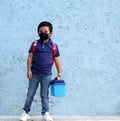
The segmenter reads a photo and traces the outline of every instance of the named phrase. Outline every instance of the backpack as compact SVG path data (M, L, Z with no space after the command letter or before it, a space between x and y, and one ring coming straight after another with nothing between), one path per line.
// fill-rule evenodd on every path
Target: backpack
M53 42L55 41L52 41L52 49L53 59L52 66L54 63L54 56L56 55L57 49L57 44ZM39 43L39 40L37 40L33 42L32 45L32 53L34 54Z

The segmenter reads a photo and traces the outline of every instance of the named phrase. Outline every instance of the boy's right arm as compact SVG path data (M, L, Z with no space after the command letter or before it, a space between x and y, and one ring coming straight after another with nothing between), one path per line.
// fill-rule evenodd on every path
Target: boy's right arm
M27 59L27 75L28 79L31 79L32 77L32 73L31 69L32 63L33 53L30 52Z

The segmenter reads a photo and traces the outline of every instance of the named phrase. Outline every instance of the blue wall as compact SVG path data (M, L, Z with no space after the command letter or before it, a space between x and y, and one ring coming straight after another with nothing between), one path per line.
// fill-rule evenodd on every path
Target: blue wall
M63 78L67 84L66 96L57 98L50 96L50 113L53 115L119 115L120 113L120 0L52 0L0 0L0 115L20 115L23 107L26 96L28 85L28 80L26 77L26 59L28 54L28 50L30 46L32 41L38 39L37 30L37 25L42 21L46 20L52 22L54 29L54 34L52 37L56 43L58 43L61 54L61 58L63 73ZM39 88L32 105L32 109L31 114L36 115L40 114L41 108L40 100L39 95ZM53 71L53 78L57 73L54 66Z

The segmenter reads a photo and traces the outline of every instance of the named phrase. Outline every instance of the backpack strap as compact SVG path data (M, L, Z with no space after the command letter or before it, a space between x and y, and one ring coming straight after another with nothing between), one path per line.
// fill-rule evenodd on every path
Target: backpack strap
M57 44L53 42L55 41L52 41L52 49L53 57L52 66L54 63L54 56L56 55L57 49ZM33 42L32 45L32 53L34 54L39 43L39 40L37 40Z
M55 41L52 41L52 49L53 57L52 66L54 63L54 56L56 55L57 49L57 44L53 42Z
M33 42L32 45L32 53L34 54L39 43L39 40L37 40Z
M53 56L56 55L57 49L57 47L56 42L55 44L53 40L52 43L52 48Z

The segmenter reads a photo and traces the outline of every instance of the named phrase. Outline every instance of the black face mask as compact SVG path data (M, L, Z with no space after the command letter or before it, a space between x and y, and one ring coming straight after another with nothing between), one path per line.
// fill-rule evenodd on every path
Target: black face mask
M40 33L39 36L41 41L42 40L43 41L48 39L49 38L49 34L44 33Z

